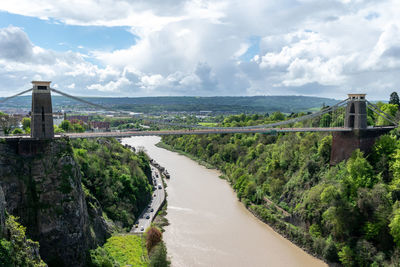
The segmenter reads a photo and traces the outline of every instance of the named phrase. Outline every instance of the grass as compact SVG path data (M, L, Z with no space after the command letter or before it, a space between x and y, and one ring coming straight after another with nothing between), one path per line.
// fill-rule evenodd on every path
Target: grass
M202 122L198 123L199 125L207 127L215 127L219 124L218 123L206 122Z
M135 266L148 266L149 261L148 258L144 237L137 235L123 235L119 236L114 236L110 238L106 242L103 247L110 255L113 258L122 266L128 266L126 265Z

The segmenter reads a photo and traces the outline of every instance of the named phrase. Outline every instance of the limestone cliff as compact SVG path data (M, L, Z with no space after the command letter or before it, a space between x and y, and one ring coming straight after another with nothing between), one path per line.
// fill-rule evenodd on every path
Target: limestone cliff
M107 225L101 215L101 208L92 205L88 214L87 202L81 183L81 176L79 167L74 159L71 147L67 139L61 139L49 141L39 140L30 141L19 139L4 141L0 143L0 184L4 193L7 211L11 214L20 217L20 222L27 227L27 235L32 239L40 242L40 253L45 262L52 266L83 266L86 261L86 254L89 249L103 243L109 235ZM96 201L91 199L90 202Z
M5 205L5 200L3 191L1 185L0 186L0 237L2 237L5 233L5 214L6 210Z

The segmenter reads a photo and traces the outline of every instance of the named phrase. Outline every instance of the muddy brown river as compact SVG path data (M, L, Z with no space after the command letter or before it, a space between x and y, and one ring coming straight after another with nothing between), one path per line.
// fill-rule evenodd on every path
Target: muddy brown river
M311 256L275 232L267 225L257 219L238 201L235 193L226 181L219 178L220 172L206 168L186 157L154 146L160 141L160 137L134 137L123 139L123 143L129 144L137 148L142 147L150 156L167 169L170 174L171 178L167 183L168 204L167 217L170 225L165 228L164 236L172 266L181 267L199 266L244 267L271 266L327 266L325 263Z

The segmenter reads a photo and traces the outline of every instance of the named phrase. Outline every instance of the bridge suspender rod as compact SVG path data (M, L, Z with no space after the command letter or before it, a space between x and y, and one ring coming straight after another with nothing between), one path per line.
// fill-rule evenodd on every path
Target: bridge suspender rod
M0 100L0 104L6 102L6 101L18 96L19 96L33 90L33 88L26 90L19 93L15 95L11 96L5 98Z
M60 91L53 88L50 88L52 91L59 94L77 101L80 102L84 103L88 105L93 106L97 108L99 108L103 110L113 111L116 112L128 113L130 112L116 110L111 108L105 107L101 105L92 103L86 100L76 97Z
M373 104L368 101L366 102L375 109L384 114L385 115L391 119L385 118L386 119L391 122L395 124L397 127L397 123L393 122L395 121L392 121L396 119L392 116L384 112L377 106ZM371 110L375 112L375 111L370 108Z
M108 107L103 106L98 104L93 103L75 96L73 96L55 89L53 88L51 88L52 91L59 94L72 99L95 107L104 110L122 113L129 114L130 116L131 112L122 110L118 110ZM170 125L176 126L187 127L195 128L197 126L193 125L188 125L176 123L169 123L157 120L154 120L147 118L142 117L141 119L156 123Z
M369 106L368 107L368 108L379 116L392 123L396 126L398 126L398 124L392 120L383 115L375 110ZM379 108L378 110L380 111Z
M346 99L344 100L325 110L324 110L311 114L296 118L285 121L283 121L275 123L263 125L256 126L240 127L243 128L267 128L294 123L299 122L304 120L313 118L335 110L340 107L340 105L344 104L348 99Z

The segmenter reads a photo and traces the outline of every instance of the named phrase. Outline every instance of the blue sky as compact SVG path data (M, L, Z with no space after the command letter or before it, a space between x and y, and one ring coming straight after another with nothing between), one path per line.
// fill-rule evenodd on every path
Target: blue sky
M208 96L221 95L313 95L342 99L349 93L367 93L369 99L384 99L400 87L400 3L396 0L373 1L369 0L247 0L149 0L145 1L109 0L75 0L63 1L41 0L0 1L0 96L11 95L21 89L29 88L31 80L51 80L54 87L71 94L93 96L143 96L188 95Z
M93 50L99 50L112 51L118 49L125 49L135 44L137 36L134 36L129 30L130 28L126 26L116 26L112 27L102 26L90 26L68 25L54 19L43 20L35 17L31 17L8 13L9 12L0 12L0 27L4 28L11 25L19 27L26 32L34 44L43 48L58 51L66 51L70 50L78 52L85 52Z

